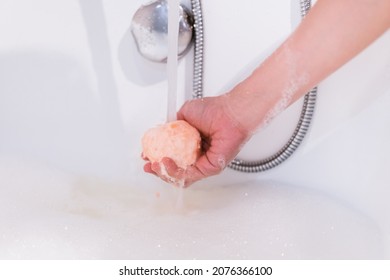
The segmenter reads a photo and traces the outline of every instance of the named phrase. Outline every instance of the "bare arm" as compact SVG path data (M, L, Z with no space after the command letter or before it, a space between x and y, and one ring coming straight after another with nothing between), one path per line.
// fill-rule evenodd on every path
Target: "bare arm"
M275 115L299 98L325 78L347 62L374 41L390 27L390 0L318 0L307 16L292 35L282 44L278 50L274 53L245 80L234 88L227 96L232 117L248 130L252 131L266 123Z

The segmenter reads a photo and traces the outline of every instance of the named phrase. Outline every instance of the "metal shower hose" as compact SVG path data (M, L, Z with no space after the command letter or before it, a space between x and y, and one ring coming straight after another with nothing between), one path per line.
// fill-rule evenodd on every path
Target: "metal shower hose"
M228 167L238 171L251 173L256 172L261 172L276 167L290 157L302 142L309 128L314 111L317 93L317 87L315 87L305 95L303 105L298 123L292 135L288 141L280 150L270 157L257 161L246 161L236 158L228 165ZM203 98L203 62L204 44L203 19L201 5L201 0L191 0L191 2L194 19L195 40L194 47L194 62L193 85L193 98ZM300 0L301 18L305 17L311 6L311 0Z

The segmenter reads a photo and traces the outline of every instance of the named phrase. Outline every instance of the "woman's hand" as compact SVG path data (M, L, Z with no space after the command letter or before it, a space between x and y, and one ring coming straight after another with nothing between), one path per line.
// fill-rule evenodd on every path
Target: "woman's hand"
M162 163L165 167L165 170L161 170L160 163L146 163L144 170L149 173L155 174L164 180L170 183L174 182L178 185L182 185L186 187L199 180L214 175L219 174L226 166L238 153L243 145L250 138L250 133L229 115L229 107L227 95L222 95L217 97L211 97L192 100L185 103L178 113L178 119L184 120L194 127L200 132L202 139L202 154L195 164L184 169L177 167L174 161L168 158L163 158Z

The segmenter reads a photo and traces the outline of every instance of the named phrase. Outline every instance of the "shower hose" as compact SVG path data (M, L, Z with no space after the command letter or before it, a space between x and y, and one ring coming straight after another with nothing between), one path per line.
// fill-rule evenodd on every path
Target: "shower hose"
M296 150L303 140L309 128L313 115L316 102L317 90L317 86L305 94L302 108L298 122L292 135L287 142L281 149L271 156L257 161L247 161L237 158L228 164L229 168L242 172L252 173L257 172L262 172L268 170L277 166L290 157ZM204 51L204 41L203 18L201 4L201 0L191 0L191 4L194 18L194 32L195 36L194 45L194 58L193 81L193 98L203 98L203 75L204 61L203 57ZM300 0L300 6L301 18L305 17L311 6L311 0Z

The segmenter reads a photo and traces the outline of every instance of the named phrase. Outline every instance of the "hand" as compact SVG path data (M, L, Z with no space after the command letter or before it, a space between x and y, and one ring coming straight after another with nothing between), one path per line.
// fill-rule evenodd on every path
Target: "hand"
M271 55L248 77L227 94L217 97L213 97L190 101L185 104L178 113L178 118L185 120L199 130L203 138L203 153L196 163L185 170L178 168L172 160L166 158L162 160L167 172L161 172L160 163L147 163L143 169L147 172L155 174L167 181L179 183L187 186L203 178L220 173L239 151L241 147L249 138L251 133L260 128L283 109L301 97L308 91L340 67L365 48L390 28L390 0L381 0L375 1L375 5L367 5L367 1L332 1L318 0L314 6L302 22L279 48ZM325 40L312 40L322 33Z
M200 132L202 139L202 154L195 164L184 170L176 165L174 161L168 158L164 158L162 162L166 170L161 170L160 163L146 163L144 170L149 173L155 174L165 181L186 187L199 180L214 175L219 174L226 166L238 153L243 145L249 138L250 133L237 122L229 115L229 106L227 97L223 95L222 96L191 100L185 103L178 113L178 119L185 120Z

